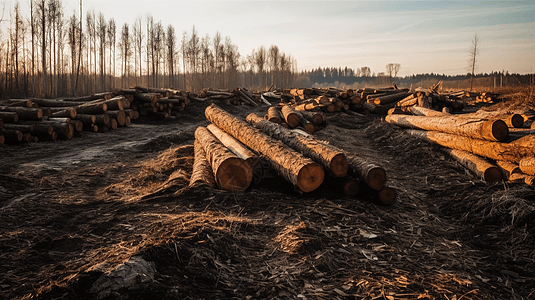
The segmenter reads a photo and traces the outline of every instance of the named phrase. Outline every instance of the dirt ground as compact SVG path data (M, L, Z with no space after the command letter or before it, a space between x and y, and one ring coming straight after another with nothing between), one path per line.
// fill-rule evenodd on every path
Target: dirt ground
M193 161L194 130L200 125L207 125L203 104L193 103L177 118L160 122L141 120L129 127L103 133L87 133L68 141L0 146L0 299L404 299L535 299L535 191L523 183L488 184L476 178L435 146L411 137L400 128L381 121L381 116L355 116L339 113L328 116L326 127L315 134L318 138L383 166L388 172L388 185L398 190L398 197L393 206L378 206L366 190L356 197L344 196L326 185L311 193L299 194L281 178L268 176L243 193L227 193L206 187L188 188ZM222 106L224 110L242 118L251 112L264 114L268 107Z

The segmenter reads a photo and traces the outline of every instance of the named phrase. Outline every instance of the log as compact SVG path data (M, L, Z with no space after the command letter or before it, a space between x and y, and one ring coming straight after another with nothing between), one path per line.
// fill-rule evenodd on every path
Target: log
M246 161L250 166L253 172L253 175L256 176L261 172L262 166L261 159L244 145L235 139L230 135L223 131L214 124L208 124L207 128L220 142L237 156L242 159Z
M299 121L299 117L294 109L287 105L283 106L282 105L281 111L284 118L287 124L292 128L298 127L300 123Z
M324 180L325 173L321 165L302 155L280 141L272 138L226 112L215 105L212 105L206 108L205 113L207 119L226 132L253 150L264 155L268 158L270 163L280 176L297 187L303 192L310 192L318 188Z
M131 120L130 116L126 116L125 121L125 122L124 126L126 127L130 127L131 125Z
M528 175L535 175L535 157L524 157L526 158L522 158L519 162L519 167L522 172Z
M7 106L13 107L17 106L22 107L32 108L34 104L31 100L25 99L8 99L4 101L7 103Z
M517 173L521 173L521 171L518 165L507 161L501 161L499 160L495 162L502 172L503 178L509 180L510 180L511 175Z
M77 114L76 118L73 119L79 120L85 125L91 125L96 123L97 118L95 115L83 114Z
M387 115L385 120L389 123L404 127L455 134L461 136L469 137L477 139L483 139L491 141L503 141L508 138L509 132L507 125L502 120L487 120L479 121L472 119L462 119L454 116L436 117L398 115L392 114L394 115Z
M273 107L269 107L267 114L267 120L274 123L280 124L281 122L281 113L277 107L271 106Z
M383 205L392 205L397 197L397 193L395 189L390 187L385 187L382 189L375 195L378 202Z
M213 188L217 187L213 173L210 165L206 158L205 152L202 146L196 139L194 142L194 160L192 172L189 185L191 187L200 185L205 184Z
M466 168L483 180L490 183L494 183L498 182L502 180L502 171L497 167L485 160L478 156L463 150L457 150L446 148L444 148L444 151Z
M75 108L74 107L68 108L59 108L56 107L52 108L47 108L50 109L52 113L50 116L55 117L67 117L71 119L75 119L77 115L77 112Z
M118 123L116 119L114 118L110 118L110 125L108 126L110 130L114 130L117 129L118 125Z
M342 191L345 195L350 196L354 196L358 195L361 189L360 186L360 180L349 176L341 177L335 177L329 176L325 179L329 186L338 191Z
M409 96L410 94L406 92L399 92L401 93L390 94L377 97L373 99L373 103L377 105L382 105L400 101Z
M109 110L104 113L108 115L112 118L114 118L119 126L124 126L126 122L126 118L127 116L124 110L115 110L111 111ZM95 123L94 121L93 123Z
M30 133L34 131L34 126L30 124L4 124L6 125L2 125L2 128L6 130L16 130L20 131L25 134L26 133Z
M4 142L7 143L12 144L17 143L22 141L24 136L22 132L17 130L11 130L5 129L7 130L0 130L0 136L1 134L4 138Z
M510 175L509 181L513 182L522 181L526 184L532 186L535 184L535 176L529 175L522 173L515 173Z
M74 129L72 125L70 124L65 120L58 119L54 119L40 122L44 124L53 126L54 130L57 134L59 138L67 139L71 139L74 135Z
M101 102L99 103L90 102L90 103L84 105L76 106L75 108L77 112L77 113L84 114L101 114L107 111L107 106L106 104Z
M299 121L299 125L308 133L311 134L315 132L315 127L313 123L308 120L299 112L295 112L295 113L298 117Z
M527 157L535 156L535 136L531 135L525 136L509 143L495 142L465 137L457 135L433 131L413 130L405 130L408 134L451 149L463 150L480 156L497 160L502 160L514 162L519 162L522 158Z
M105 114L97 114L99 115L94 115L95 119L93 123L94 124L100 126L98 127L105 126L109 127L111 123L111 118L109 115Z
M322 125L325 121L325 116L324 114L320 112L306 111L300 111L299 113L304 117L315 125Z
M74 102L66 101L58 99L48 99L32 98L31 101L35 103L41 107L71 107L83 104L83 102Z
M385 169L358 156L354 155L348 158L348 162L350 167L359 177L367 186L374 190L379 191L385 187L385 183L387 178Z
M5 143L5 138L0 131L0 145Z
M134 95L134 99L138 101L145 102L157 102L158 100L158 99L162 98L162 94L158 93L137 93L135 94Z
M79 132L83 131L84 125L83 127L83 123L79 120L69 120L68 123L72 125L74 130L77 132Z
M195 132L195 138L202 146L206 154L206 157L211 166L217 184L220 189L233 192L243 192L249 187L252 181L253 172L249 164L234 154L219 141L209 130L204 127L198 127Z
M123 110L127 107L125 106L131 106L129 104L130 102L126 100L124 96L120 95L121 96L117 96L108 100L101 101L100 103L106 104L107 110ZM125 105L126 102L129 103Z
M43 116L43 110L39 108L16 107L12 107L0 106L0 112L14 112L18 115L18 119L21 120L41 120Z
M247 116L247 121L273 138L277 139L294 149L311 158L320 164L335 176L340 177L346 176L348 171L348 163L345 155L340 149L309 137L298 134L294 134L289 130L267 121L252 113Z
M260 105L257 103L246 94L240 89L237 90L240 97L242 99L248 103L255 107L257 107Z
M419 106L411 106L409 109L410 112L417 116L439 117L442 117L447 116L449 115L432 109Z

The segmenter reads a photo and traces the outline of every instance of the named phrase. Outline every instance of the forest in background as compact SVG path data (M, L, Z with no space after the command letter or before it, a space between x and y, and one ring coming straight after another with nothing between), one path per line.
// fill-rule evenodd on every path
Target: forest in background
M29 16L22 16L19 1L10 12L3 11L0 21L3 29L0 33L0 98L47 97L58 97L74 95L87 95L119 88L138 86L181 89L191 91L197 91L206 87L217 89L233 89L238 86L254 89L300 87L321 87L332 86L350 88L358 88L368 86L390 86L394 82L399 86L427 86L443 79L445 87L463 89L470 74L451 76L435 74L420 74L403 77L396 77L401 65L388 63L383 71L373 72L369 67L351 68L320 68L298 72L296 59L286 54L276 45L260 46L248 54L241 54L229 36L223 37L219 31L212 37L200 34L194 27L179 37L173 25L165 25L160 21L155 21L150 14L135 18L131 24L116 24L113 18L107 19L101 12L89 11L84 16L81 1L79 11L67 16L61 0L29 0ZM475 74L476 85L494 87L533 84L533 75L510 74L502 71L489 74Z

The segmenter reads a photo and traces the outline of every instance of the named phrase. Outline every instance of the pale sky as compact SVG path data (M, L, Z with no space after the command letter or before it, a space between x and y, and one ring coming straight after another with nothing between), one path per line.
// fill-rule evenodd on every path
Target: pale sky
M132 25L136 17L151 14L156 22L161 21L164 26L173 24L179 41L184 30L190 33L194 25L200 35L213 37L218 30L223 37L229 36L243 57L262 45L268 48L272 45L277 45L281 51L294 57L297 61L299 70L321 67L350 67L354 69L368 65L374 73L385 72L385 65L389 63L401 63L400 76L422 73L435 73L453 75L466 73L471 42L475 33L479 36L478 72L486 72L507 70L511 73L533 73L535 68L535 1L303 1L178 1L156 0L147 1L133 0L83 0L84 18L87 10L102 12L107 20L112 17L116 20L118 33L125 22ZM70 16L74 11L78 11L79 0L62 0L66 15ZM0 1L5 3L7 18L13 5L13 0ZM27 9L29 1L21 1L21 8Z

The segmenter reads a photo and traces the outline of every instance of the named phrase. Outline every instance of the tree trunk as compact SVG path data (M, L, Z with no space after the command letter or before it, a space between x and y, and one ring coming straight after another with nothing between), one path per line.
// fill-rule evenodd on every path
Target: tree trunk
M509 143L494 142L476 139L445 133L431 131L415 130L407 130L406 132L409 134L445 147L452 149L463 150L484 157L490 158L496 160L502 160L514 162L519 162L522 158L535 156L535 136L529 135Z
M521 159L519 163L520 170L524 173L528 175L535 175L535 157L526 157L522 159Z
M385 185L386 179L386 173L385 169L379 166L369 162L360 157L354 155L349 157L348 161L351 168L367 185L369 187L374 190L379 191L383 189Z
M8 130L0 130L0 135L3 136L4 140L5 143L14 144L22 141L24 136L22 132L17 130L10 130L6 129Z
M10 123L14 123L18 122L19 118L17 113L15 112L0 112L0 118L3 122Z
M431 109L419 106L413 106L409 108L410 112L417 116L439 117L449 116L449 114L444 114L446 113L441 112Z
M57 133L58 137L65 139L72 139L72 138L74 134L74 129L72 125L65 121L60 121L56 119L52 120L46 121L42 121L40 122L44 124L53 126L55 132Z
M268 108L267 116L267 120L274 123L280 124L281 122L281 113L277 107L272 106Z
M381 96L377 97L373 99L373 103L377 105L382 105L396 102L402 100L410 95L409 93L405 92L400 92L402 93L398 93Z
M107 104L103 103L89 103L91 104L76 106L75 108L77 112L77 113L84 114L102 114L107 111Z
M315 125L322 125L325 121L325 116L324 114L319 112L305 111L300 111L299 113L304 117Z
M283 106L282 105L281 111L284 118L287 124L292 128L299 126L299 117L294 109L287 105Z
M77 112L75 108L59 108L53 107L55 108L47 108L50 109L52 113L51 116L54 117L67 117L73 119L75 119L77 115Z
M510 175L509 181L514 182L518 181L522 181L526 184L532 186L535 184L535 176L529 175L522 173L515 173Z
M521 173L519 166L513 163L507 161L503 161L497 160L496 162L497 166L501 169L504 180L505 179L509 181L512 174L519 173Z
M10 107L0 106L0 112L14 112L18 115L18 119L21 120L41 120L43 116L43 110L39 108L35 108L15 107Z
M116 119L118 125L120 126L124 126L126 122L126 115L125 111L121 110L118 110L110 111L109 110L104 113L112 118Z
M278 173L282 177L304 192L310 192L316 189L320 186L324 179L325 174L322 166L292 149L283 143L268 136L244 122L227 113L215 105L212 105L206 108L205 112L206 118L223 130L230 134L235 138L255 151L264 155L269 159L272 166Z
M315 139L298 134L293 134L290 130L283 128L278 125L265 120L252 113L247 116L247 121L273 138L277 139L308 157L319 163L328 170L330 170L334 176L339 177L347 176L348 164L345 154L339 149L333 146L321 142Z
M31 133L34 131L34 127L33 125L25 124L4 124L6 125L2 125L2 128L6 130L17 130L23 133Z
M429 117L419 116L397 115L387 115L385 119L389 123L404 127L455 134L461 136L469 137L477 139L483 139L491 141L503 141L508 138L509 131L507 126L504 121L498 120L480 121L473 119L464 119L453 116L449 117Z
M203 147L208 161L212 167L213 173L217 184L220 189L222 189L233 192L243 192L249 187L252 181L253 172L249 164L234 154L227 148L208 130L204 127L198 127L195 133L195 138Z
M189 186L195 186L205 184L213 188L217 187L213 173L210 165L206 158L206 154L203 147L198 140L194 140L194 160L192 172L190 180Z
M500 169L492 164L488 162L480 157L466 151L461 150L457 150L446 148L445 147L444 151L461 164L481 179L485 181L490 183L494 183L498 182L502 180L502 173Z
M385 187L376 193L378 194L374 196L376 197L376 198L379 203L383 205L392 205L397 197L397 193L396 190L390 187Z
M328 176L326 179L327 184L338 191L342 191L345 195L350 196L355 196L359 194L360 190L360 180L358 179L347 176L343 177L334 177Z

